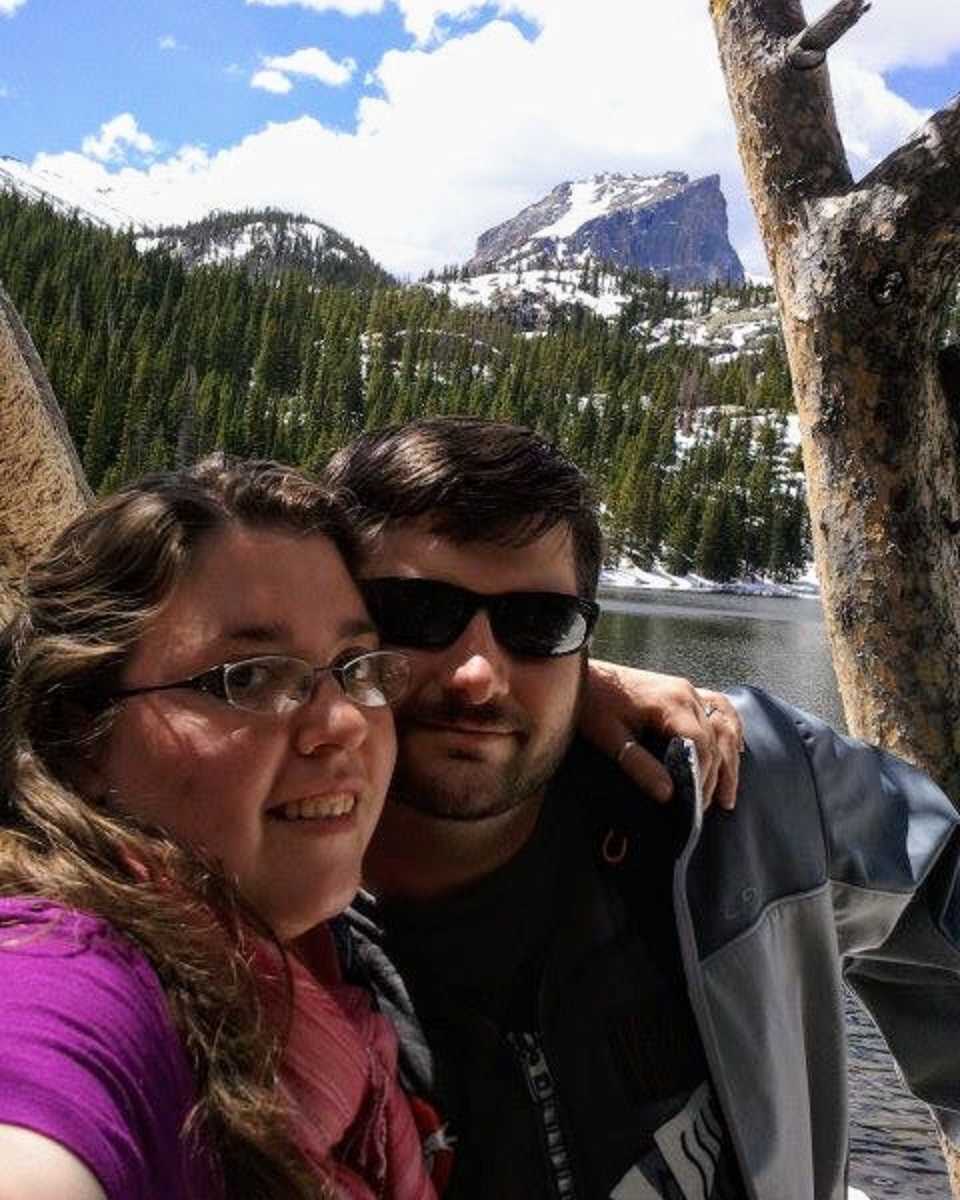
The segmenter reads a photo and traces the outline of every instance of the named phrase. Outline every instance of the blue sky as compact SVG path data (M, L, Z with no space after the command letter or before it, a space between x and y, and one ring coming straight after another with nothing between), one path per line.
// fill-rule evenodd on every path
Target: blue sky
M751 267L761 269L757 238L745 199L704 0L498 0L480 5L459 0L0 0L0 152L95 187L109 187L117 204L146 221L189 219L212 207L275 204L308 212L363 242L393 269L409 273L469 256L477 234L565 180L604 170L720 172L730 203L734 240ZM855 170L866 170L903 138L925 114L960 91L960 5L953 0L876 0L873 10L847 38L831 60L838 108ZM807 15L817 16L830 0L807 0Z
M11 94L0 114L0 151L29 161L38 151L56 152L80 147L83 138L118 112L135 111L139 125L170 146L196 141L214 147L228 145L269 120L288 120L308 110L338 128L354 128L356 104L366 74L375 68L388 48L413 44L396 9L353 18L337 13L317 13L298 8L270 8L243 4L237 0L32 0L0 27L0 80ZM320 46L338 62L350 56L358 66L348 86L301 85L279 96L249 86L264 57L285 55L305 46Z

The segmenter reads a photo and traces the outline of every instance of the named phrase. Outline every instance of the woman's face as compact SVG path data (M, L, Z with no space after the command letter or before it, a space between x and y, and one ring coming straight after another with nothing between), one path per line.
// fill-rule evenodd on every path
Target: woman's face
M319 676L312 700L286 716L253 714L236 709L214 696L184 689L151 692L122 700L95 764L96 787L111 805L161 826L181 842L203 848L237 879L244 897L284 940L292 938L347 906L359 886L362 858L381 811L397 748L389 708L360 708L347 699L331 675ZM130 661L121 685L132 688L181 680L222 663L259 655L290 654L320 667L378 648L378 639L360 597L335 546L326 536L295 536L278 530L235 527L211 536Z

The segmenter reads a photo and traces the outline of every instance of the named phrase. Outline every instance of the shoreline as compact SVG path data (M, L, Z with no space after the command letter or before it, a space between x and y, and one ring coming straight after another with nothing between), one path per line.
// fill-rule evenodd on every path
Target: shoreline
M794 582L782 583L764 578L748 577L726 582L713 581L692 573L682 576L672 575L658 564L649 570L622 564L615 568L605 568L600 572L599 589L627 591L697 592L707 594L727 594L753 596L768 598L802 598L820 600L820 590L811 564L806 573Z

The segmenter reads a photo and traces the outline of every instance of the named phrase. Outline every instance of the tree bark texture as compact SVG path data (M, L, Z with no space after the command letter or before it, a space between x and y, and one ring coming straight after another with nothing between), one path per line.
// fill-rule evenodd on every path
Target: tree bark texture
M774 276L799 416L815 552L836 673L849 729L924 767L960 804L960 353L939 351L941 321L960 274L960 97L939 112L863 180L854 182L838 129L827 67L797 56L806 26L800 0L709 0L746 177ZM834 41L870 7L859 0L843 0L826 28ZM947 1148L953 1195L960 1198L960 1167Z
M0 625L12 615L26 566L89 501L91 495L61 412L31 340L5 292L0 287Z
M789 64L790 46L806 26L798 0L710 0L744 166L774 275L799 413L817 562L840 689L850 729L924 766L960 802L960 475L957 450L960 394L950 394L938 356L939 323L960 272L960 99L936 115L859 184L851 176L837 126L826 67L801 70Z

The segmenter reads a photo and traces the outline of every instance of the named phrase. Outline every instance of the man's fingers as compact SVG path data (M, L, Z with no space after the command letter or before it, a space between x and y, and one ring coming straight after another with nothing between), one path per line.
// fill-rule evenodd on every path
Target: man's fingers
M697 750L705 808L715 801L724 809L732 808L735 801L743 729L732 703L721 693L698 689L683 678L590 661L587 694L581 713L579 730L603 752L616 761L635 782L660 802L670 799L674 791L667 772L653 756L636 743L634 730L647 730L662 739L681 737L692 740Z
M743 728L741 719L734 705L724 693L704 688L695 688L696 693L706 710L710 711L711 718L716 714L720 715L736 738L739 753L743 748Z
M659 803L665 803L670 800L673 794L673 782L667 770L658 759L632 738L626 738L617 757L618 765L637 786Z
M693 715L697 723L689 735L696 746L704 808L705 812L716 799L716 792L721 762L721 757L716 745L714 731L705 710L699 708Z
M735 807L743 740L742 723L732 703L721 693L705 689L697 689L700 698L704 704L706 717L711 732L711 751L716 763L715 791L712 797L722 809L729 811Z

